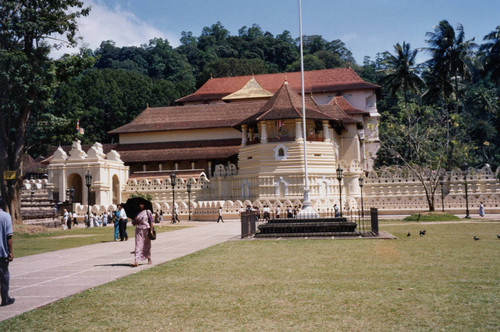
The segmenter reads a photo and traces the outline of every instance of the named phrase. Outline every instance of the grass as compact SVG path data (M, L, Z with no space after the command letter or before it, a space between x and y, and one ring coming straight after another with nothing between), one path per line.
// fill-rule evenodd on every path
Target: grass
M114 241L114 227L110 225L106 227L80 228L72 228L71 230L53 229L38 226L14 225L13 247L14 257L20 257L58 250L78 247L98 243ZM157 226L156 224L155 229L157 233L176 230L187 227L185 226ZM128 225L127 232L130 238L134 238L135 231L135 227Z
M473 224L391 225L380 228L397 236L399 240L257 240L227 242L59 301L37 310L26 313L0 323L0 330L107 331L111 330L224 331L285 331L393 331L438 330L459 331L500 330L500 241L495 236L500 233L500 223ZM408 232L415 234L425 227L427 236L405 236ZM474 234L480 237L480 241L473 241Z
M427 212L423 213L415 214L405 217L402 221L453 221L460 220L460 218L450 213L440 212Z

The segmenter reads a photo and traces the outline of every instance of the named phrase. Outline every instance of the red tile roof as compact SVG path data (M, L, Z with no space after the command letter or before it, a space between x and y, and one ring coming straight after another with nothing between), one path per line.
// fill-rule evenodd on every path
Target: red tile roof
M301 78L300 72L292 72L290 73L281 73L219 78L213 78L209 80L199 89L195 93L181 98L175 101L180 103L189 102L198 102L214 100L220 100L221 98L241 89L253 76L262 88L273 93L279 89L285 80L289 82L290 86L296 91L301 91ZM351 68L338 68L332 69L310 71L304 72L305 90L306 93L314 93L340 91L360 89L379 89L380 86L363 81Z
M328 103L331 105L337 105L344 111L348 114L356 114L367 115L370 113L369 112L361 110L352 106L347 100L345 97L338 95L340 96L336 96Z
M191 129L201 129L227 127L231 127L236 125L243 120L255 113L264 105L265 101L260 102L238 103L228 103L191 105L167 107L147 108L132 121L125 125L110 131L109 134L116 134L146 132Z
M235 155L239 152L241 141L240 139L226 139L224 140L190 141L184 142L149 143L129 144L103 144L103 152L107 153L112 150L116 150L120 155L122 161L126 163L145 162L193 160L218 159L223 159ZM71 150L71 146L62 146L62 149L67 153ZM91 145L82 145L82 150L87 152ZM54 147L51 152L51 157L46 159L49 163L56 148Z
M292 119L302 118L302 97L289 86L288 82L284 82L281 87L266 103L257 113L242 121L242 123L249 123L258 121L269 120ZM306 116L309 119L324 120L337 120L322 112L314 100L309 96L305 98L305 104Z

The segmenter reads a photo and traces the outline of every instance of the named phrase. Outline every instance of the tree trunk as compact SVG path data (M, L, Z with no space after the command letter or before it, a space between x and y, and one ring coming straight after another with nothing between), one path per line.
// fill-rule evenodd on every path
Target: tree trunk
M21 195L22 189L21 191L22 180L15 179L14 181L10 180L4 180L4 183L8 181L12 182L2 187L2 196L4 200L6 212L10 214L14 224L22 224L21 209Z

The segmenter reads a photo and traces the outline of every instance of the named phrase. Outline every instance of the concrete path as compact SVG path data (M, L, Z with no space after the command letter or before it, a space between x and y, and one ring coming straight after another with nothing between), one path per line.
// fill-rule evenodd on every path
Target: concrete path
M170 232L159 233L152 245L152 265L143 264L135 268L129 266L135 259L130 252L134 250L134 239L122 242L109 242L19 258L15 258L8 268L11 274L10 291L10 296L16 299L14 304L4 307L0 307L0 321L20 314L64 298L137 272L195 252L208 247L239 237L241 230L241 222L227 222L223 223L201 222L194 227ZM135 229L131 227L127 230L132 233Z

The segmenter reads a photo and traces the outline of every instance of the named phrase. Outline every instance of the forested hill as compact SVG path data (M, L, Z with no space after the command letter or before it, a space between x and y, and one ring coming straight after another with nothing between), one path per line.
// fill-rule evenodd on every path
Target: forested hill
M173 48L166 39L156 38L139 47L116 47L112 41L103 41L97 50L82 49L77 64L86 68L79 76L60 84L47 110L34 116L29 129L32 155L45 154L49 145L68 144L77 136L83 143L112 142L107 132L131 121L147 106L161 106L172 105L176 99L193 92L211 77L222 77L292 71L300 70L298 40L287 31L275 36L256 25L241 28L236 35L232 35L218 22L210 27L204 27L199 37L190 32L183 32L180 46ZM464 53L468 59L462 59L470 69L467 75L442 67L454 62L449 59L434 58L438 63L414 64L416 52L403 42L403 49L398 42L393 53L382 50L375 60L365 57L364 64L357 64L347 46L339 39L329 41L318 35L304 36L304 62L306 70L346 67L350 66L366 81L383 85L384 89L378 104L379 111L392 121L397 121L398 101L404 98L405 102L420 102L447 105L464 119L464 124L472 126L476 117L489 130L486 138L477 127L466 129L477 133L470 142L476 150L485 149L484 142L488 143L487 148L495 151L481 151L485 160L490 159L496 160L498 141L498 69L485 74L485 68L498 66L499 61L491 56L498 56L499 27L497 34L484 41L482 54L479 46ZM76 70L74 56L60 59L58 65L67 71ZM85 134L76 134L77 119ZM453 77L459 77L459 82L450 86ZM455 107L449 103L459 103L462 107ZM467 113L462 111L467 104ZM418 76L418 83L415 78L410 75Z

